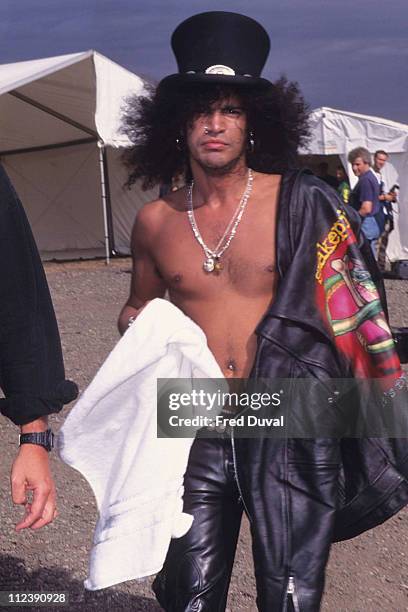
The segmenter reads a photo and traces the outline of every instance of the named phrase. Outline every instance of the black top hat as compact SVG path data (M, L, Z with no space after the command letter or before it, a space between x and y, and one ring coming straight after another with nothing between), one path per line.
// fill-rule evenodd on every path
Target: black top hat
M270 39L264 28L257 22L251 18L237 13L216 11L203 13L193 16L184 21L177 27L172 36L171 42L180 73L167 76L159 84L160 89L194 83L220 83L254 87L271 87L270 81L260 77L270 49Z

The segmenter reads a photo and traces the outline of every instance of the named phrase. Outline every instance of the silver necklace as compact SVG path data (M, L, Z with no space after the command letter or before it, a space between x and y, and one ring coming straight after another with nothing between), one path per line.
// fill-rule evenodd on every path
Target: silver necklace
M241 220L252 190L253 176L251 169L249 167L247 181L245 190L237 207L219 242L213 250L208 247L205 243L198 228L194 213L193 200L193 192L194 182L192 181L188 187L187 198L188 209L187 212L192 230L195 237L205 253L205 260L203 264L203 268L205 272L210 273L214 272L218 275L223 268L220 259L223 254L227 249L236 233L239 224Z

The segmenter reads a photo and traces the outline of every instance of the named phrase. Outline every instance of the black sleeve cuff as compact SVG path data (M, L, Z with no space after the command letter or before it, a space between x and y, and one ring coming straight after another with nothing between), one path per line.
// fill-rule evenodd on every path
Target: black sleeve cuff
M73 401L78 395L78 388L76 384L69 380L63 380L55 388L38 396L30 395L26 393L22 394L14 393L7 397L0 400L0 412L17 425L23 425L31 422L43 416L58 412L62 409L63 405Z

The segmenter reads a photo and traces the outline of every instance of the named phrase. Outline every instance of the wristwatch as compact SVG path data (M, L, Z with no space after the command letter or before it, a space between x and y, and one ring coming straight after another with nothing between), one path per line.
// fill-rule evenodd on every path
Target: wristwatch
M20 434L19 439L19 445L26 444L33 444L43 446L48 452L51 451L54 446L54 435L51 429L47 429L46 431L42 432L36 432Z

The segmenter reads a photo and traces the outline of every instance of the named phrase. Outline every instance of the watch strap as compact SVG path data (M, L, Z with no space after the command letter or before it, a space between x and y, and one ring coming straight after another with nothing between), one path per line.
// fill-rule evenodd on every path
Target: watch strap
M26 444L33 444L43 446L49 453L54 446L54 435L51 429L47 429L46 431L42 432L33 432L20 434L19 439L19 445Z

